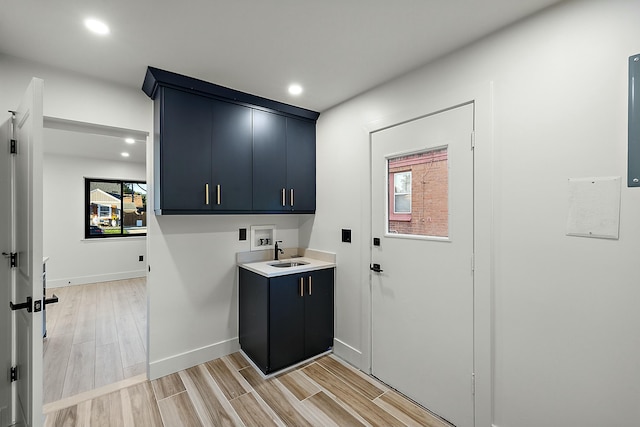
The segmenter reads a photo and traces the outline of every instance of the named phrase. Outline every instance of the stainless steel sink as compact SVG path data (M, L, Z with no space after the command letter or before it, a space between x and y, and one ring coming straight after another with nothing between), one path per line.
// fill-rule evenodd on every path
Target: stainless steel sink
M285 262L278 262L269 264L270 266L278 268L286 268L300 266L309 264L308 262L300 261L289 261Z

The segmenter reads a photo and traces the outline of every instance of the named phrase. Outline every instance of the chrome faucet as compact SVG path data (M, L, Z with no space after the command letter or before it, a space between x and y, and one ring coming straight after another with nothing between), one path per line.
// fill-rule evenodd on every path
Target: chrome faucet
M275 249L274 260L276 260L276 262L279 258L279 253L284 254L284 251L280 248L278 247L278 243L282 243L282 241L276 241L275 244Z

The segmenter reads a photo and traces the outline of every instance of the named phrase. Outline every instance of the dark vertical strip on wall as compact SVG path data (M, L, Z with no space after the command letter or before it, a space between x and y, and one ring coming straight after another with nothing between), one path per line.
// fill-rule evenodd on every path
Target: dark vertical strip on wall
M628 187L640 187L640 54L629 57L629 74L628 115Z

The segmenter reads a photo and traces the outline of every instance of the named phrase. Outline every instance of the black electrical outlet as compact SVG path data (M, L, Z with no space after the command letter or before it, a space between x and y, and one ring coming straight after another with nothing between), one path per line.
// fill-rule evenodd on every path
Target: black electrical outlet
M342 229L342 242L352 243L351 242L351 230L349 229Z
M378 237L374 238L373 239L373 245L376 246L380 246L380 238L376 238Z
M239 231L239 239L240 241L244 241L247 240L247 229L245 228L240 228Z
M139 255L139 262L140 262L144 261L144 257L143 255Z

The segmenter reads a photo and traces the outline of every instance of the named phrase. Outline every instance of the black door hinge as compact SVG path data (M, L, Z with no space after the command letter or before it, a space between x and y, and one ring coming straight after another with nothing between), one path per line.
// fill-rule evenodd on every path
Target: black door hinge
M2 252L2 255L5 257L10 259L10 267L13 268L17 267L17 253L10 253Z
M17 366L12 366L10 369L10 382L14 382L18 380L18 370Z
M384 271L381 268L380 264L374 263L375 264L370 264L370 270L379 273Z
M17 142L15 139L11 139L10 142L10 153L13 154L17 154Z

